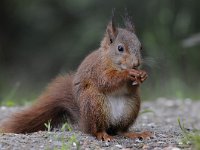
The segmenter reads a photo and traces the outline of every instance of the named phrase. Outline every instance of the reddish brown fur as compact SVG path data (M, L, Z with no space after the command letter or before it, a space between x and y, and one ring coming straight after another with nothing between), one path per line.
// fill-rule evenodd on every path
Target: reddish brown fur
M127 133L128 128L133 124L137 117L140 107L139 84L143 82L147 77L146 72L132 68L137 67L141 61L140 54L140 49L141 45L135 34L131 32L128 30L115 27L112 21L108 25L104 39L102 40L101 47L86 57L79 67L76 73L71 75L61 76L57 78L49 85L47 89L33 106L21 112L16 113L3 124L3 132L26 133L33 132L45 129L44 123L46 123L50 120L53 127L57 126L62 122L67 120L72 123L78 123L81 130L91 134L102 140L111 140L112 138L109 134L113 133L115 134L120 133L125 136L134 138L136 134L132 133ZM115 101L123 101L122 106L124 108L119 116L115 116L113 108L111 106L115 107ZM119 52L117 49L119 43L125 48L125 52ZM115 96L118 91L119 93L119 99ZM136 81L136 85L132 84Z
M3 123L2 128L3 132L22 133L26 133L35 132L41 130L45 130L45 126L44 123L47 123L50 119L51 121L52 128L60 124L63 120L66 114L72 123L73 123L77 122L79 114L79 110L77 105L75 101L74 100L72 93L72 75L68 75L66 76L60 76L55 79L48 87L47 89L33 106L18 113L13 114L8 120Z

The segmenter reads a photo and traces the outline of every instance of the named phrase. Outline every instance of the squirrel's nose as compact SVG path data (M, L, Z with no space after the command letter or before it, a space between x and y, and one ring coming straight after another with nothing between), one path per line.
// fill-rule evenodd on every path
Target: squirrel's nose
M140 65L140 61L138 59L137 61L133 63L133 69L137 69Z

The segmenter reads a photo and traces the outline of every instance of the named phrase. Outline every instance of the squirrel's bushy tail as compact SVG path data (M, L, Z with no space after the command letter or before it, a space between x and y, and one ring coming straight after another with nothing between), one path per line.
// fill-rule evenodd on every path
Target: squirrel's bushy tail
M65 121L70 121L70 123L76 123L78 119L79 115L79 110L78 106L75 101L72 91L72 77L71 75L67 75L65 76L60 76L53 81L48 87L47 89L33 106L22 111L17 113L15 113L2 124L0 128L3 132L16 133L26 133L35 132L41 130L45 130L45 127L46 128L44 124L50 121L51 127L54 127Z

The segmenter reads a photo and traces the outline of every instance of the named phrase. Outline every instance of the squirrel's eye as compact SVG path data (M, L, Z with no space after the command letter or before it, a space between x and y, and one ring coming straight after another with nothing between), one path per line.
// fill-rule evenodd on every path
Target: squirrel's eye
M124 50L123 46L121 45L118 46L118 51L121 52L125 51Z

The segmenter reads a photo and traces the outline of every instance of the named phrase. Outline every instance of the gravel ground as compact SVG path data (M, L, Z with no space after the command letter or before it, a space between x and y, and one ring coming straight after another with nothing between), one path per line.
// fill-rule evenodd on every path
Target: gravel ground
M178 124L177 119L180 118L182 123L183 121L188 129L200 129L200 101L193 101L189 99L183 100L172 100L161 98L154 101L143 102L142 108L141 112L147 112L145 113L141 113L137 121L131 129L138 132L147 130L155 133L155 137L152 139L142 141L138 139L133 140L125 138L120 136L116 136L114 140L110 142L106 142L98 141L93 137L89 135L80 132L76 130L70 131L64 131L62 132L58 130L53 132L38 132L30 134L6 134L0 133L0 150L25 150L62 149L114 149L122 149L126 150L131 149L142 149L149 150L147 149L162 150L160 149L169 150L192 149L191 145L185 145L181 144L182 133ZM16 107L11 108L5 107L0 107L0 120L4 118L11 113L20 109ZM152 110L148 112L147 110Z

